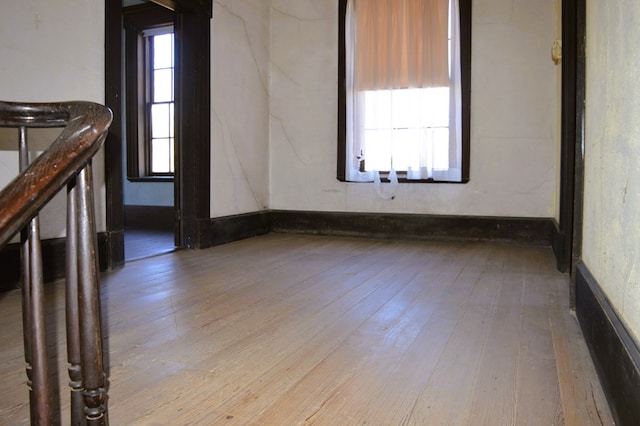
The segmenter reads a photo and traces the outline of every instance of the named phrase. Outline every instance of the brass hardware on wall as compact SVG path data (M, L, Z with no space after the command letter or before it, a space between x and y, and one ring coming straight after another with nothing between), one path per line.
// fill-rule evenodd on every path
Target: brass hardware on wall
M562 41L560 40L554 40L553 45L551 51L551 55L552 59L555 64L555 65L559 65L561 63L562 59Z

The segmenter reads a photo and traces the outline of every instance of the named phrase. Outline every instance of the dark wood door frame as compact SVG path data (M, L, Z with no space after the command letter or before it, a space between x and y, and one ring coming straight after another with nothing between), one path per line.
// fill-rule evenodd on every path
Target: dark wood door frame
M558 228L554 240L554 249L558 262L558 267L561 271L570 272L572 277L571 300L573 304L575 292L575 269L577 262L581 259L582 245L582 225L584 182L584 135L585 113L585 95L586 13L585 0L562 0L562 35L563 55L562 59L561 154L560 208Z
M177 242L180 247L203 248L210 246L209 224L210 220L210 22L212 15L212 0L174 0L169 3L176 11L176 39L177 81L176 116L177 120L176 151L176 186L175 191L177 230ZM124 266L124 224L122 151L123 137L122 97L124 86L121 76L122 64L122 5L120 1L105 0L105 104L114 112L114 119L105 146L105 157L107 252L105 257L108 269Z
M576 17L576 65L575 82L576 90L575 94L576 104L575 117L574 160L573 230L571 272L571 305L575 307L576 269L582 258L584 181L585 155L585 127L586 105L586 0L574 0Z
M122 95L124 86L121 78L122 62L122 23L121 2L105 0L105 104L113 111L113 120L105 144L106 228L105 261L107 269L117 268L124 265L124 216L123 193L123 167L122 156L123 144Z

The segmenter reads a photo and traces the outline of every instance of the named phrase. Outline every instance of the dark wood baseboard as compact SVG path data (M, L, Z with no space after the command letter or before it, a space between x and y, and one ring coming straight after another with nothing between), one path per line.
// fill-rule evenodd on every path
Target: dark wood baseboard
M316 234L321 235L351 236L388 239L394 238L409 239L459 241L494 241L535 245L550 246L552 242L553 223L552 219L460 216L443 216L412 214L368 213L289 211L271 210L271 230L275 232Z
M636 343L602 291L600 286L583 262L577 266L576 281L576 313L595 366L610 406L616 424L625 425L637 424L640 414L640 352Z
M267 211L258 212L215 218L211 219L210 226L210 245L215 246L220 245L234 241L269 233L271 230L271 212Z
M66 242L66 238L44 239L41 244L43 268L43 276L45 283L65 277L65 264ZM0 291L8 291L19 287L20 283L20 244L16 243L8 245L0 251L0 269L2 273L0 277ZM107 252L109 254L108 246L112 243L107 233L98 233L98 239L99 267L101 271L106 270L109 264Z
M273 232L344 236L390 239L394 238L407 239L461 241L496 241L532 245L551 246L554 238L554 225L552 219L455 216L440 216L413 214L389 214L274 210L257 212L200 220L194 223L196 240L191 247L201 249ZM172 229L176 213L172 207L124 206L128 225L151 229ZM100 270L122 266L125 256L117 250L123 247L124 235L122 231L98 234ZM46 280L50 281L64 276L64 239L43 240L43 260ZM18 285L20 277L19 266L19 247L14 243L0 252L0 268L4 272L0 282L0 290L12 289Z
M175 226L176 218L176 214L175 207L171 206L153 206L131 205L124 205L124 220L125 228L165 231L173 231Z

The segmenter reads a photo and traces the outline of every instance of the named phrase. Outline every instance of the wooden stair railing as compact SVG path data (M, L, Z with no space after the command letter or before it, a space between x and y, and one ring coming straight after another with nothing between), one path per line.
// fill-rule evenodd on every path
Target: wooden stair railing
M8 127L17 129L20 158L20 174L0 192L0 248L7 244L12 237L21 231L21 275L25 358L32 424L45 425L54 423L54 411L46 347L42 261L41 257L39 228L37 214L59 191L66 187L67 193L66 288L66 327L71 399L71 425L108 425L107 407L107 382L103 364L96 234L91 161L103 143L112 120L111 110L101 105L88 102L34 103L0 102L0 127ZM45 152L30 162L27 135L27 128L50 128L63 127L62 131Z

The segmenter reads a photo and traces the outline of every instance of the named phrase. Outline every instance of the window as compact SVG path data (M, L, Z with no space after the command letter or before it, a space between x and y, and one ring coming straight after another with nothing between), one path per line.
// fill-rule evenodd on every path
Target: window
M148 61L145 61L145 81L146 85L145 90L147 95L145 112L147 126L146 133L148 142L149 156L148 170L150 175L173 174L174 170L174 40L173 27L164 27L157 30L143 32L143 43L147 52Z
M396 175L403 181L426 182L467 182L469 177L470 21L470 0L340 0L339 96L338 179L345 181L373 181L379 173L383 178Z
M152 180L169 179L173 177L175 169L174 161L175 141L175 43L173 19L173 12L156 5L149 4L124 9L126 35L125 41L126 95L127 175L130 180Z

